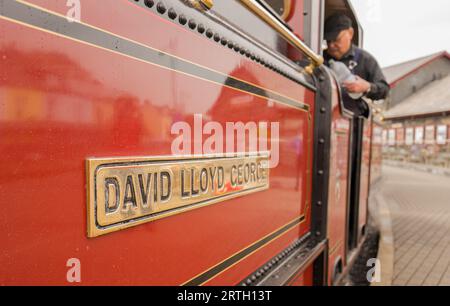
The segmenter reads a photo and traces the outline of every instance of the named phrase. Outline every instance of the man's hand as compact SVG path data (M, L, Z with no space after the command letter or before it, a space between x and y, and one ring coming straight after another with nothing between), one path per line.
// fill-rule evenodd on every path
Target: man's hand
M364 93L368 92L371 87L371 84L358 76L356 76L357 80L353 82L345 82L343 85L344 88L350 93Z

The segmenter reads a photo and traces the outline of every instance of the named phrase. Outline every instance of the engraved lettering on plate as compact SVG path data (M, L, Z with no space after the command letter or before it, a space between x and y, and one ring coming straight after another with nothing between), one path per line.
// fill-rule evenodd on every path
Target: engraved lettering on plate
M212 204L243 195L269 189L269 156L267 152L260 153L222 157L203 156L199 157L166 157L134 158L109 158L101 159L95 158L87 160L88 198L88 237L94 237L141 224Z

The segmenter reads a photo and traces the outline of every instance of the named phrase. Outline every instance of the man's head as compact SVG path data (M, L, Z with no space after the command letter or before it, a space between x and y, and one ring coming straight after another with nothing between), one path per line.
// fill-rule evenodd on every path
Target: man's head
M349 51L351 47L354 34L354 30L352 26L352 22L350 18L345 15L341 14L335 14L328 18L325 23L325 35L324 37L327 42L328 46L327 51L329 55L338 60L339 60Z

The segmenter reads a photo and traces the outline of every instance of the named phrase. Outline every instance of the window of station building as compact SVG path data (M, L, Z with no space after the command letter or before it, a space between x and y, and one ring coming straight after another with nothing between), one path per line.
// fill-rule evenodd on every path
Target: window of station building
M450 126L447 127L448 134L447 139L448 143L450 143Z
M284 20L289 16L292 4L292 0L264 0L264 2L268 4L276 14L277 14Z
M373 137L373 143L379 145L383 144L383 129L380 127L376 127L374 128Z
M450 135L447 136L448 130L448 129L447 125L439 125L437 128L436 140L437 144L441 145L445 145L447 142L447 137L449 137L450 139Z
M434 144L435 140L435 126L433 125L427 125L425 129L425 143L428 144Z
M413 145L414 143L414 129L412 128L406 128L405 137L405 144L408 145Z
M389 129L388 136L388 145L390 146L394 146L396 143L396 131L395 129L391 129L390 131Z
M403 145L405 142L405 132L404 128L397 128L396 135L396 141L397 145Z
M387 145L388 133L388 131L387 130L383 130L382 133L382 143L383 145Z
M424 127L422 126L415 128L415 144L423 144L424 140Z

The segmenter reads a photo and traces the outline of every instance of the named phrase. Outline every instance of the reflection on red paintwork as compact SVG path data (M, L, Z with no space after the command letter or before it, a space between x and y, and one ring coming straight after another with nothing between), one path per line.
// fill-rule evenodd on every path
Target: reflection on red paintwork
M152 284L173 285L180 284L207 269L304 213L309 194L306 188L307 166L305 144L308 133L307 114L249 94L133 60L129 58L4 20L0 20L1 37L0 44L0 163L0 195L3 208L0 212L0 284L66 284L67 259L78 258L82 264L82 284ZM196 113L222 124L228 121L257 122L261 120L280 122L280 165L271 171L269 190L164 219L95 239L86 239L86 197L85 160L90 157L115 157L171 155L171 127L174 122L182 121L191 122ZM309 229L309 220L247 258L245 264L220 275L215 281L229 284L241 280ZM218 51L242 68L229 67L233 76L281 91L285 89L261 81L280 77L272 71L262 69L259 65L242 60L239 54L229 52L226 48ZM301 87L293 89L293 82L284 85L289 93L298 93L298 99L313 107L314 94ZM173 30L174 25L149 15L143 21ZM180 32L167 47L183 55L177 44L178 40L186 39L186 33ZM101 21L110 20L109 7L100 6L106 11L98 15ZM202 65L212 66L215 56L204 56ZM159 37L145 36L151 43L157 44ZM120 15L123 11L116 8L113 13Z

